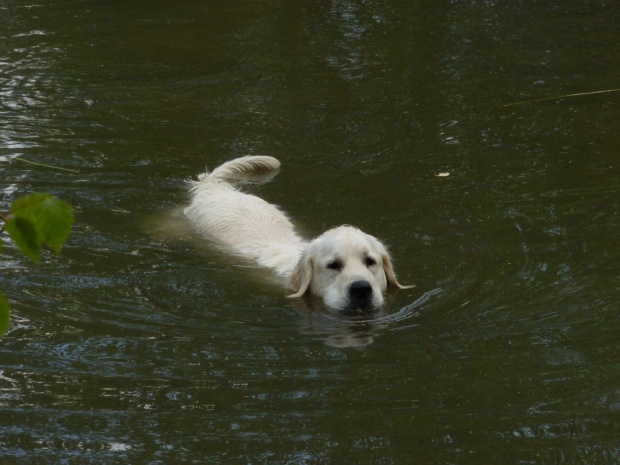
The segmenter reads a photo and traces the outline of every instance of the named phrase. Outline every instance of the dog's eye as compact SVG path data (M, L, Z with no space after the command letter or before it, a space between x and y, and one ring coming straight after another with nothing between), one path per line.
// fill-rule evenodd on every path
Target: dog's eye
M327 264L327 268L333 270L340 271L342 268L342 263L336 260L335 260L333 261L332 261Z
M365 263L367 267L370 267L376 264L376 262L373 258L369 257L366 257L365 259Z

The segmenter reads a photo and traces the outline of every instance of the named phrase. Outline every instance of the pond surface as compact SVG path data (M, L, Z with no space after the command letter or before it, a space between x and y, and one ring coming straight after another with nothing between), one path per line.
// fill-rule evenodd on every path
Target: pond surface
M0 341L0 463L232 463L277 464L352 463L395 464L426 463L620 463L620 93L604 93L504 107L519 101L619 88L620 8L617 2L369 1L56 1L5 0L0 6L0 212L23 193L47 191L75 206L76 225L60 257L46 252L40 265L32 265L5 237L0 259L0 289L12 302L11 329ZM396 293L382 312L359 320L321 310L300 310L265 272L221 255L188 229L177 209L187 202L186 180L233 157L268 153L283 162L279 177L252 192L284 208L308 237L338 224L354 224L388 243L401 281L417 287Z

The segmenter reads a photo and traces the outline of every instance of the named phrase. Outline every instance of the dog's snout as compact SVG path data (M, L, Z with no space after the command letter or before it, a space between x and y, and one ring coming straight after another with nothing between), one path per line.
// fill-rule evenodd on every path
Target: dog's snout
M373 290L371 284L367 281L363 280L359 280L353 282L350 286L349 290L351 297L355 300L360 301L364 301L368 299L372 294Z

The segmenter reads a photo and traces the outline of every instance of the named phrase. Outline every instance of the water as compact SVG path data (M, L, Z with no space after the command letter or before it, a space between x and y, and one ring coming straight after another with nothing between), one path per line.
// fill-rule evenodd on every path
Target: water
M48 191L75 206L76 226L60 258L47 253L37 267L25 260L5 238L0 264L0 288L12 303L11 331L0 340L0 463L616 463L620 462L619 236L620 231L619 96L613 93L502 107L522 100L617 88L619 7L613 3L576 1L554 2L233 2L142 2L67 1L34 3L15 0L0 5L0 211L22 193ZM252 191L284 208L308 237L338 224L354 224L389 243L401 282L418 286L395 294L380 313L357 319L299 307L262 271L222 256L189 231L174 212L188 200L184 180L228 159L247 154L270 154L284 165L275 181ZM63 171L28 164L23 159L76 171Z

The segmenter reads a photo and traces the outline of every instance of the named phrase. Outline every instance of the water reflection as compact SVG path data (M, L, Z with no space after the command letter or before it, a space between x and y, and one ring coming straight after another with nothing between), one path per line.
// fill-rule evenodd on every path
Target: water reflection
M393 303L389 293L386 297L386 303L382 308L374 310L339 311L326 307L319 298L308 297L292 300L291 307L302 317L300 330L302 334L317 336L324 340L325 344L332 347L362 347L370 345L385 331L393 331L405 328L411 328L416 325L414 320L423 310L426 303L433 297L443 292L440 287L426 292L410 304L405 306L398 310L393 310Z
M31 21L21 18L18 12L28 15L29 10L39 11L41 5L30 5L24 9L11 7L3 12L11 11L10 20L5 13L0 22L4 37L3 45L0 49L0 128L0 161L19 161L19 157L27 155L32 162L36 159L50 164L71 165L71 159L53 162L49 149L55 142L64 147L80 147L82 141L70 141L75 134L74 128L83 124L75 122L75 117L82 109L76 94L75 81L63 71L63 63L67 58L67 46L49 27L41 28L29 28ZM31 167L24 163L21 167L25 172Z

